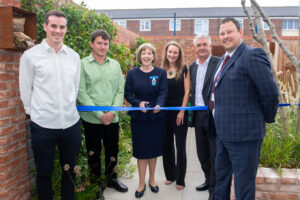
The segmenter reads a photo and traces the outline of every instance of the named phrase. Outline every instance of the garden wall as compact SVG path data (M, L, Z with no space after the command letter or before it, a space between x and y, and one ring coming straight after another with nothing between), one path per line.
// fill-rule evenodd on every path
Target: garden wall
M13 50L6 50L0 49L0 199L13 200L22 200L29 199L30 195L29 191L28 164L25 116L22 103L19 96L19 86L18 82L19 66L19 62L22 51ZM11 6L20 7L21 5L20 1L14 0L0 0L0 6Z
M275 169L260 167L258 170L256 180L256 200L300 200L300 169L282 169L281 174ZM233 195L231 199L235 200L235 196ZM232 195L234 194L234 189L232 188Z
M194 36L143 36L146 40L155 45L157 49L157 56L158 58L156 62L156 65L160 65L162 59L162 55L163 49L166 43L173 40L179 43L182 47L184 54L185 63L189 65L190 64L197 58L194 47L193 42ZM216 56L222 56L225 52L224 48L222 47L218 36L211 36L212 44L213 45L212 54ZM258 43L249 36L245 36L247 37L244 37L244 41L250 46L260 46Z
M131 48L129 49L134 49L135 47L136 38L140 37L139 35L131 31L120 26L115 24L118 30L116 38L113 42L117 44L124 44L125 46Z

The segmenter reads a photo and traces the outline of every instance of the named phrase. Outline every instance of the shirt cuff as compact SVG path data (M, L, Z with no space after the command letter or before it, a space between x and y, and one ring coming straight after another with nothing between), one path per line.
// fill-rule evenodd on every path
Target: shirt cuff
M105 113L101 111L94 111L94 113L98 120L99 119L100 121L101 116Z

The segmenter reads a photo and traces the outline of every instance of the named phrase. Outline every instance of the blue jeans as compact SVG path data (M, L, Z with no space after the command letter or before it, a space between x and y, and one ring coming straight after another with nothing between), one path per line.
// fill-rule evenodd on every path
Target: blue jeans
M31 134L32 146L37 172L36 183L37 187L38 199L41 200L53 200L53 195L51 178L53 171L54 160L56 144L58 147L60 158L60 162L62 169L61 194L61 200L74 200L74 191L75 175L73 171L77 157L78 153L80 147L81 139L80 121L68 128L64 129L52 129L44 128L31 121L30 125L31 127ZM70 167L68 172L63 170L63 168L67 163ZM72 177L73 181L71 180L70 176Z

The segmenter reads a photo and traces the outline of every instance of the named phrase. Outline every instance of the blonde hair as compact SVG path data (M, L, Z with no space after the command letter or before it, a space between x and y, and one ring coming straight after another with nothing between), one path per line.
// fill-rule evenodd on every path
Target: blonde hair
M179 53L178 58L176 62L176 74L175 78L177 82L181 77L183 72L184 67L185 67L182 48L179 43L178 43L175 41L170 41L165 45L163 53L163 57L162 61L161 66L163 69L167 70L168 67L169 69L170 64L167 58L167 53L168 49L171 45L175 46L179 49Z
M136 59L138 63L142 64L141 57L142 50L143 51L147 49L150 49L152 52L154 56L154 58L152 62L153 63L155 62L156 58L156 50L154 46L152 44L148 43L145 43L141 44L138 48L136 52Z

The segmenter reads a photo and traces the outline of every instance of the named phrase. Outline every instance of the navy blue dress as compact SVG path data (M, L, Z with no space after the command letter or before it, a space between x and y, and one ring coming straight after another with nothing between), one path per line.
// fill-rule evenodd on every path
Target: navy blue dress
M154 158L162 155L163 151L163 144L165 128L165 113L161 111L155 114L151 110L144 113L140 111L129 111L129 115L131 116L131 129L132 133L133 155L136 158L141 159L145 159ZM166 73L163 69L156 67L150 72L146 73L140 70L140 68L136 67L128 72L126 79L125 90L125 97L128 102L134 107L139 107L140 101L148 101L150 107L154 107L157 105L164 106L167 95L168 89Z

